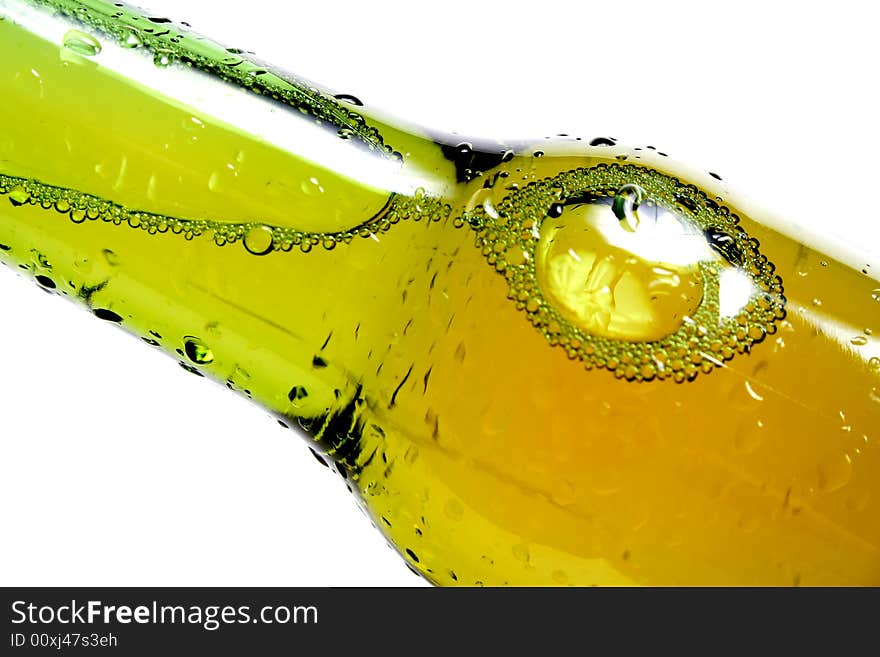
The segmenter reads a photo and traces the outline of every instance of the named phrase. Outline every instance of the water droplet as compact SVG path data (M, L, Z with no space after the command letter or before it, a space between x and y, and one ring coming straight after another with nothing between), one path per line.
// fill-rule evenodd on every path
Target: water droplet
M617 191L613 201L612 208L613 212L620 222L621 227L630 232L635 232L640 222L638 215L638 208L646 196L644 189L637 185L633 184L626 184L621 187Z
M764 423L761 419L756 421L747 421L742 424L734 439L735 448L740 452L745 454L749 454L755 452L759 448L763 441L766 433L764 429Z
M251 228L246 234L243 240L244 247L250 253L254 255L265 255L272 251L274 243L273 232L268 226L260 225Z
M528 563L530 559L530 554L527 546L523 544L518 544L513 546L512 551L513 554L516 559L524 563Z
M849 482L852 472L852 462L850 456L844 452L838 452L827 457L820 462L817 469L818 477L818 488L824 492L832 492L841 489Z
M213 192L217 192L220 188L220 178L219 173L215 171L210 174L207 185L209 190Z
M130 28L125 31L124 35L120 41L121 46L125 48L136 48L142 45L142 40L140 34L135 30Z
M162 50L158 50L154 53L153 62L157 67L163 68L167 67L171 64L173 60L173 56L171 52Z
M764 397L759 394L759 393L755 391L750 381L746 381L744 385L749 396L755 400L761 402L759 401L764 401Z
M289 392L288 395L289 400L293 406L298 407L303 405L304 401L309 395L309 394L306 388L302 386L293 386Z
M853 337L850 341L852 345L857 346L865 346L868 342L868 338L862 335Z
M101 46L97 39L88 34L82 32L78 30L70 30L63 36L63 46L72 52L85 57L90 57L98 55L101 51Z
M33 263L38 267L48 270L52 270L52 265L48 258L43 253L33 249L31 252L31 258Z
M564 585L568 584L569 580L568 575L564 571L560 570L554 570L551 575L553 579L557 584Z
M548 210L547 215L552 218L558 218L563 214L564 208L563 204L559 203L554 203L550 205Z
M460 143L455 147L457 155L461 157L470 155L473 150L472 143L464 142Z
M119 258L117 254L113 251L109 249L103 249L102 253L106 261L109 265L114 267L119 265Z
M48 289L55 289L56 285L52 279L47 276L43 275L37 275L35 278L38 283L42 286Z
M850 493L845 503L848 510L856 512L861 511L865 509L870 498L870 493L866 490L862 490L860 491L854 491Z
M493 203L491 196L487 196L482 204L484 210L487 216L491 218L496 220L500 218L499 214Z
M108 309L101 308L97 308L93 310L93 314L100 319L111 322L116 323L120 323L124 320L120 315Z
M31 196L29 192L23 187L19 185L16 185L9 190L8 195L10 202L13 206L20 206L28 202Z
M333 96L338 100L357 106L363 106L363 102L356 97L350 94L346 94L338 94Z
M210 348L206 345L198 338L191 336L187 336L184 340L184 351L187 357L194 363L201 365L210 364L214 359L214 355Z
M318 179L314 177L309 178L309 179L302 181L300 187L305 194L313 196L317 194L323 194L325 190Z

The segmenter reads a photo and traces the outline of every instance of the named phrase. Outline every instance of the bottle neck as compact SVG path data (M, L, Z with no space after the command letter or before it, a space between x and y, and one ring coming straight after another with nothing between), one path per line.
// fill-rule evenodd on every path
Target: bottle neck
M86 194L91 198L109 200L120 207L167 219L216 224L234 236L256 222L286 233L294 242L306 236L340 236L381 226L397 197L447 196L452 183L446 177L419 165L420 155L436 147L430 141L366 117L354 96L334 96L254 59L247 53L217 44L163 18L143 16L135 10L98 0L0 0L0 16L6 17L5 37L20 53L0 63L0 72L14 98L0 107L0 121L18 127L17 136L0 143L0 173L46 184L48 194Z

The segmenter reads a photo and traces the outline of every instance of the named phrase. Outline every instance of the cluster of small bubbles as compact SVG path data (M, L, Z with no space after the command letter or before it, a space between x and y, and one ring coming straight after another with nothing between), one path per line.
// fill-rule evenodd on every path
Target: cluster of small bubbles
M206 234L212 236L215 244L219 246L241 242L248 253L259 256L275 251L290 251L296 249L306 254L316 246L331 251L341 244L349 244L356 238L375 238L405 220L436 223L449 218L451 207L440 199L429 195L422 189L416 190L412 196L394 195L380 214L363 224L347 230L331 233L317 233L259 223L229 223L198 219L183 219L145 211L133 210L95 196L33 180L0 174L0 196L7 196L14 206L29 204L66 215L71 222L102 221L145 231L151 235L169 233L181 235L188 241Z
M494 206L498 217L489 216L481 205L473 208L462 220L474 227L476 244L488 262L508 281L508 297L551 344L565 350L570 358L580 360L586 369L610 369L616 377L632 381L669 380L680 382L694 379L699 373L708 373L777 331L776 323L785 318L785 302L781 278L775 275L775 267L759 250L759 244L739 226L739 217L692 185L687 185L673 177L635 165L601 164L589 169L580 168L525 185ZM731 264L750 276L754 285L749 300L734 316L721 316L719 292L722 263L707 260L699 263L704 288L701 304L674 333L656 341L627 341L590 333L568 321L542 293L538 280L536 252L544 219L558 216L566 199L587 193L613 201L622 189L641 194L717 238L718 249Z

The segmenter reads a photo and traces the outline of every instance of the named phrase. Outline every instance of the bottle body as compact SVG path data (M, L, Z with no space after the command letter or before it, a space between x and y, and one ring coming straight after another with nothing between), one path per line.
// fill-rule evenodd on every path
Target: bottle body
M18 101L4 106L1 163L0 258L35 275L38 284L84 303L102 320L115 321L195 372L214 378L272 410L281 422L309 436L315 451L338 469L403 556L434 583L450 584L871 584L880 578L878 494L880 416L877 282L867 274L750 218L711 191L710 180L694 186L658 156L622 149L607 141L500 147L436 141L365 116L358 104L307 90L302 98L273 93L254 64L256 90L233 80L221 83L181 37L179 52L154 45L166 22L146 19L130 51L162 80L180 73L218 94L205 111L103 64L127 37L121 32L91 55L100 33L61 14L62 31L54 41L9 20L0 24L3 42L18 46L0 72ZM242 95L260 97L257 112L303 138L301 142L250 133L219 99L235 104ZM228 52L230 70L249 65L241 53Z

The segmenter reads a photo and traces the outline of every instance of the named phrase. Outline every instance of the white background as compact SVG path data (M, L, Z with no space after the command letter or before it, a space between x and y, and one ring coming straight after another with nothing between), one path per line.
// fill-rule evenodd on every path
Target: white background
M876 155L880 146L876 86L878 9L871 2L559 2L423 2L343 1L308 3L271 1L143 0L155 13L190 22L196 30L340 91L349 92L410 121L474 135L541 136L563 132L593 136L613 135L629 146L653 144L681 162L721 173L727 182L773 214L840 237L875 257L880 253ZM186 372L118 329L40 290L4 268L0 272L0 585L421 585L359 511L341 483L309 455L304 445L253 404Z

